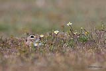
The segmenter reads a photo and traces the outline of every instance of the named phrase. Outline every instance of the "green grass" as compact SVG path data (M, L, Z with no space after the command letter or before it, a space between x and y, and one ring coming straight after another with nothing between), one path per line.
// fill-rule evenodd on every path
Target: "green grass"
M8 35L19 35L23 34L18 31L22 31L22 29L27 29L25 30L36 32L38 33L47 32L47 30L51 30L53 26L54 27L56 27L58 30L59 26L59 25L67 23L70 21L73 23L74 23L74 27L79 28L82 26L83 26L88 29L93 28L95 27L93 26L100 24L102 22L106 23L105 16L106 16L105 13L106 10L105 5L105 0L101 1L100 3L98 0L96 5L95 2L96 1L89 1L89 6L87 1L80 0L82 1L70 0L66 0L68 1L63 0L61 6L61 1L59 4L56 0L52 2L52 0L47 0L46 5L39 7L39 4L35 4L37 3L37 0L29 0L31 1L20 0L16 1L12 0L6 1L8 0L2 0L0 1L2 4L0 9L1 11L0 16L1 14L0 22L1 32L8 33ZM87 26L89 25L92 27L89 27ZM25 33L24 31L23 33ZM7 7L9 8L6 8Z

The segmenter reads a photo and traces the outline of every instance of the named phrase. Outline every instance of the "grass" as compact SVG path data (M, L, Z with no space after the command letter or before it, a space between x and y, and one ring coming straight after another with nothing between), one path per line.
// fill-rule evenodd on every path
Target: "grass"
M76 28L83 26L86 28L90 29L91 28L87 26L90 25L92 27L101 23L101 21L106 22L105 17L106 16L105 14L106 10L105 5L105 0L99 2L98 0L96 4L95 5L95 1L90 0L89 2L85 0L78 1L74 0L66 0L68 1L62 0L62 2L55 0L54 1L50 0L46 0L46 2L44 2L43 6L40 6L39 0L29 0L31 1L25 0L17 0L19 1L12 0L6 1L8 0L0 0L1 3L0 8L1 14L0 12L1 17L0 20L1 30L0 32L7 33L7 35L21 35L22 33L26 33L26 31L33 31L34 33L38 32L37 33L47 32L47 30L50 30L53 26L57 28L61 25L62 23L63 25L69 21L73 22ZM20 31L23 31L21 34ZM9 32L8 34L8 30L10 30ZM56 26L54 26L55 24ZM56 27L57 25L58 27Z
M21 70L22 71L26 70L28 71L33 70L40 71L38 70L51 71L55 71L53 70L60 71L72 71L70 70L79 71L77 70L83 71L87 71L95 69L103 71L105 71L106 67L106 62L105 64L106 56L105 57L106 49L106 31L104 27L103 29L104 25L100 30L87 31L86 29L82 28L81 27L80 32L76 32L72 25L67 26L71 29L67 32L62 32L62 30L58 32L53 32L53 31L45 33L43 37L39 37L41 41L36 43L41 43L44 45L36 46L36 47L32 44L28 46L25 43L25 42L27 38L25 37L18 38L13 36L6 38L1 37L0 40L0 62L0 70L12 71L17 70L17 71ZM38 36L40 36L39 34ZM35 38L34 40L36 40ZM33 41L32 43L34 43Z
M0 71L91 71L95 70L98 71L105 71L106 69L106 28L105 24L106 20L106 1L104 0L88 0L90 1L84 0L33 0L0 0ZM40 40L36 42L35 38L30 40L28 37L33 34ZM70 20L74 24L67 26L66 25ZM31 42L31 44L26 45L27 40ZM40 37L41 33L45 37Z

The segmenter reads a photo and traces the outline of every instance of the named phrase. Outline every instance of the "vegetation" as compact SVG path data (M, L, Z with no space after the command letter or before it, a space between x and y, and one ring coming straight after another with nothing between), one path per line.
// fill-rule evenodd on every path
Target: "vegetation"
M95 71L105 71L106 69L106 4L106 0L0 0L0 71Z
M35 35L39 37L33 41L31 41L32 43L28 47L25 43L27 38L25 37L18 38L13 36L12 36L9 38L5 38L1 37L0 40L0 62L1 60L0 64L1 70L11 71L18 70L23 70L21 71L28 70L26 71L35 70L54 71L54 70L58 71L71 70L77 71L78 70L83 71L87 70L86 71L95 69L99 69L103 71L105 71L106 63L105 65L106 55L105 57L106 49L106 30L104 29L89 31L89 32L85 29L81 27L80 32L74 31L74 29L72 27L72 23L69 23L67 24L70 30L71 31L66 32L58 31L58 30L45 33L44 35ZM39 42L34 43L37 39L40 39ZM30 38L34 38L32 35ZM39 45L40 42L43 45ZM104 27L103 25L102 28Z

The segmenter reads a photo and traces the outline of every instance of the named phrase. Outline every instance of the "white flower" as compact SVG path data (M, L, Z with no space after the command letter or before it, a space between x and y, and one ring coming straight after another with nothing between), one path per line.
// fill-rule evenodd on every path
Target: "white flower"
M80 28L83 29L83 27Z
M35 42L34 45L34 47L38 47L43 45L44 44L40 43Z
M77 33L78 32L74 32L75 36Z
M69 22L67 25L67 26L71 26L73 24Z
M74 33L75 35L79 33L77 32L76 30Z
M44 45L41 43L39 43L39 46Z
M56 34L58 34L60 32L57 30L53 32Z
M36 47L39 46L39 43L34 43L35 48Z
M41 34L40 37L43 38L45 36Z

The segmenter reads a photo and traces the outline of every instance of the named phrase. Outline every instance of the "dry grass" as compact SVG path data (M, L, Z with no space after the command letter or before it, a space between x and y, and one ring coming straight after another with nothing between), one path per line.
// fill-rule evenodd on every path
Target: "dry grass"
M106 30L104 24L105 26L106 18L106 0L0 0L0 71L105 71L106 69ZM24 33L33 33L39 37L40 33L44 34L44 38L40 38L40 43L44 44L43 45L36 47L32 44L28 46L26 45L26 41L27 37ZM68 28L64 25L68 22L70 21L74 24ZM56 29L62 30L58 34L54 33L53 30L57 30ZM78 29L82 26L87 29ZM102 26L100 25L102 22Z
M66 32L61 32L57 33L51 32L44 34L44 37L40 38L40 43L41 41L43 45L35 47L34 45L29 46L25 45L26 39L25 37L19 38L11 36L10 38L5 38L1 37L0 40L0 62L0 70L3 71L25 71L25 70L29 71L33 70L34 71L54 71L81 71L98 70L105 71L106 67L106 32L105 28L99 29L101 30L96 30L88 32L86 29L81 28L80 32L77 32L72 29L72 26L70 26L70 31Z

